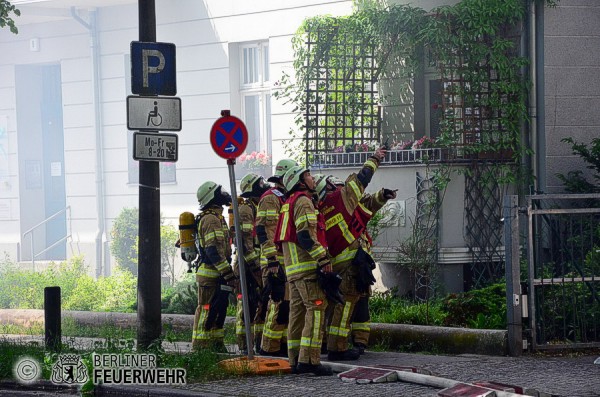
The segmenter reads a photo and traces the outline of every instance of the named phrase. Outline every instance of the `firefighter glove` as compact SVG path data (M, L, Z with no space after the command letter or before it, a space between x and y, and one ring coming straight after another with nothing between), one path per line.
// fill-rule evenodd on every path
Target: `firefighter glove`
M276 257L270 257L267 259L268 261L267 267L270 269L275 268L279 268L280 264Z
M345 304L344 298L339 288L342 281L341 277L338 273L334 272L324 272L321 270L317 270L318 283L321 288L325 293L328 300L329 301L335 304Z
M374 284L376 280L374 276L372 271L375 267L375 263L372 257L365 251L360 246L353 261L353 265L357 267L358 273L356 280L356 288L359 293L364 293L368 292L370 286Z
M223 276L223 279L224 283L231 287L236 291L239 285L239 280L232 271Z
M280 271L276 273L269 273L267 278L267 282L269 290L271 300L275 302L280 302L284 299L285 291L285 284L286 282L284 273Z
M396 190L394 190L393 190L385 188L383 190L383 197L386 199L395 199L396 197L397 188Z
M332 272L332 266L331 262L328 257L323 257L318 260L318 269L319 271L327 273Z

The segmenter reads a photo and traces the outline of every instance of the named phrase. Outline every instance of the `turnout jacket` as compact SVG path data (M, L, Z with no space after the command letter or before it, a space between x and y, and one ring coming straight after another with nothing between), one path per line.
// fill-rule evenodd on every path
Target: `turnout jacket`
M274 243L275 233L281 208L285 201L285 195L280 187L273 187L263 194L260 199L258 205L255 226L260 244L260 264L263 269L267 266L268 262L267 258L276 257L283 265L283 258L281 252ZM263 233L262 237L259 233Z
M366 226L373 213L369 208L362 203L365 188L379 164L378 160L371 158L363 165L361 173L370 177L362 178L356 173L349 175L345 182L345 186L333 192L327 194L319 206L325 220L326 236L328 249L333 257L332 262L336 271L340 271L351 264L359 245L358 239L366 230Z
M245 199L239 206L240 225L242 233L243 251L244 259L250 270L254 270L259 264L258 258L259 260L258 241L257 243L254 227L256 215L256 204L250 199Z
M210 279L216 279L222 276L228 276L232 271L230 264L231 253L229 230L222 213L222 206L213 206L202 211L198 216L198 239L201 250L202 258L202 262L197 272L198 275Z
M317 210L310 195L305 191L293 193L286 201L282 207L275 235L275 243L281 246L284 258L285 270L288 281L293 281L314 275L317 269L317 262L327 256L324 222L322 216ZM307 231L313 243L309 250L303 249L298 240L298 232Z

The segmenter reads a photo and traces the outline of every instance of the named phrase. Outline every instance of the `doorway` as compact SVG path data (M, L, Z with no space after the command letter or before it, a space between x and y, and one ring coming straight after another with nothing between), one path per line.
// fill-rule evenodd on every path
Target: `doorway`
M18 149L21 246L22 260L66 260L67 219L64 168L64 142L61 77L60 65L16 65L15 75L17 112L17 131Z

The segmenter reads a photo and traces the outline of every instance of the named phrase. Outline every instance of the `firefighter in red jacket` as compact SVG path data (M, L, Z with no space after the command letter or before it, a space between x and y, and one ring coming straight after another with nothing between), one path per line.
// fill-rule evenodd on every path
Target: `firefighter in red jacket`
M332 375L332 370L320 364L320 351L324 329L325 311L328 303L325 292L320 286L318 280L318 272L330 273L332 269L325 245L324 230L313 201L313 194L315 190L315 181L307 168L296 166L287 171L282 180L287 190L288 198L282 207L276 231L275 242L281 245L290 292L290 315L288 327L288 354L290 365L294 373L312 373L316 375Z
M262 299L262 304L266 305L266 310L260 312L264 324L262 340L259 346L259 354L287 357L287 328L289 317L289 295L287 291L287 284L283 266L283 255L274 243L275 231L278 222L280 210L285 201L285 188L282 181L284 174L291 168L298 165L293 159L282 159L276 165L274 175L267 180L275 185L269 189L262 195L258 204L256 223L256 232L261 248L260 260L264 287Z
M231 253L229 230L223 215L223 206L231 205L231 196L219 184L209 181L201 185L196 192L201 211L197 216L198 231L197 235L200 253L201 263L197 271L196 278L198 286L198 306L196 310L193 328L192 348L196 350L208 347L225 350L225 346L223 342L224 334L223 328L230 294L237 282L236 278L230 265Z
M328 359L333 361L356 360L361 355L357 349L348 349L348 340L350 333L350 323L354 307L359 300L360 294L357 290L357 283L360 275L359 266L354 264L357 259L362 259L360 237L366 228L370 212L361 202L364 191L385 155L385 150L382 146L365 163L359 172L351 174L346 180L344 187L338 188L327 180L325 175L316 176L317 192L319 199L319 210L323 215L325 219L327 244L332 258L333 270L341 275L342 281L340 288L345 300L344 304L334 304L328 329L327 347L328 351Z
M396 199L396 190L383 188L374 194L365 193L362 198L360 207L358 207L353 217L357 218L361 217L361 221L352 224L357 228L354 234L359 234L360 244L364 251L361 255L360 259L356 261L366 262L370 264L370 269L364 267L364 262L361 268L366 274L359 275L357 279L357 292L361 295L354 308L351 323L351 341L354 347L362 355L368 345L370 330L370 318L369 299L372 293L371 286L375 281L371 271L375 269L375 263L372 257L372 239L364 225L391 199ZM335 185L337 189L341 189L344 185L344 181L336 177L329 176L327 180L329 184Z

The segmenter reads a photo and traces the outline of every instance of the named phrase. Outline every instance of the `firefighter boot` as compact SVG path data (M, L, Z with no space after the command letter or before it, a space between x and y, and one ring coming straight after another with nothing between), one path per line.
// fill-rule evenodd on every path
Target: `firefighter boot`
M317 364L297 363L295 374L300 374L311 373L317 376L330 376L334 374L331 368L321 364Z
M348 349L350 350L340 351L329 351L328 354L328 360L333 361L351 361L356 360L360 357L360 353L358 349Z

